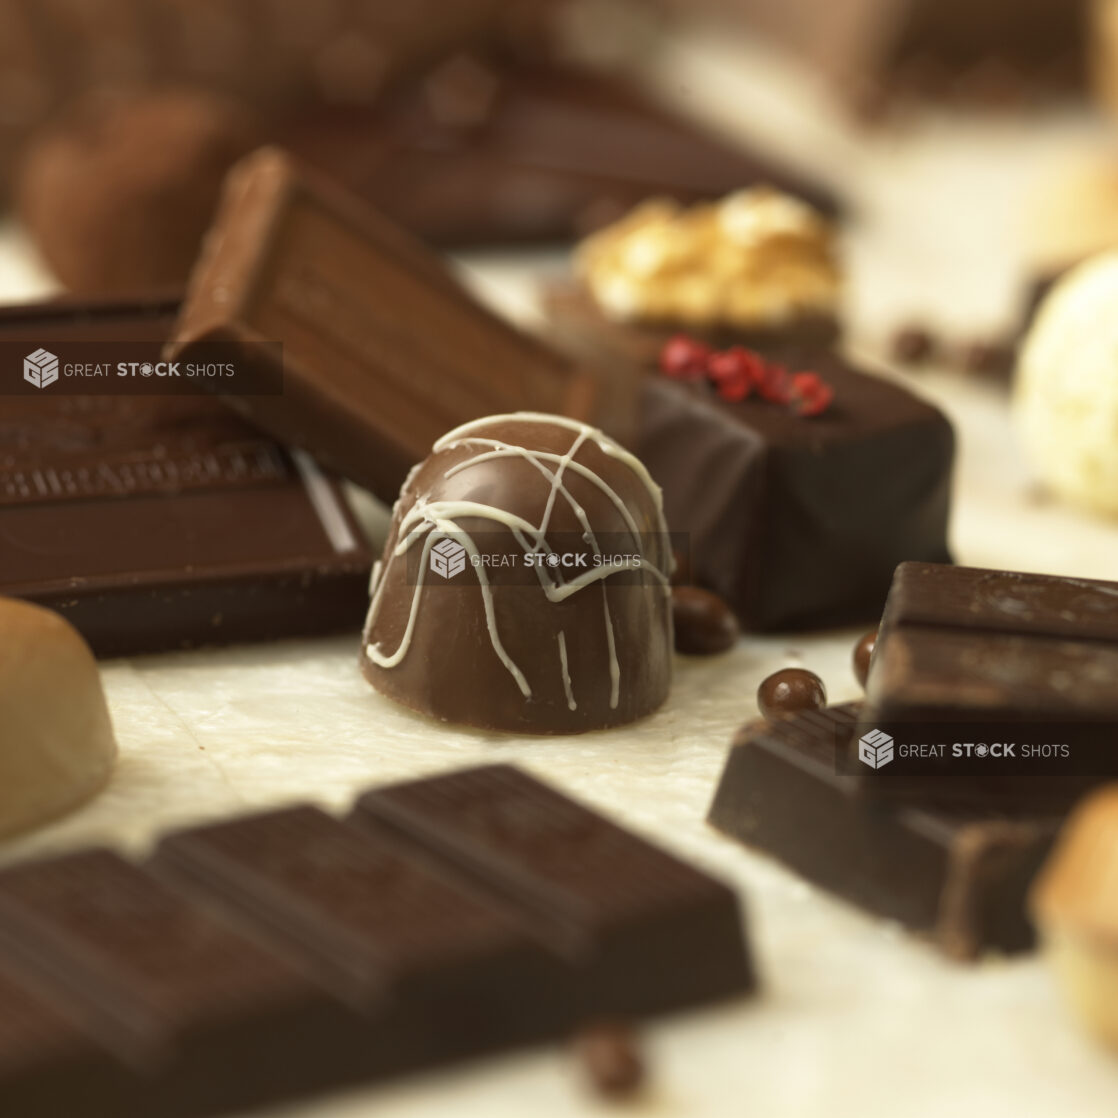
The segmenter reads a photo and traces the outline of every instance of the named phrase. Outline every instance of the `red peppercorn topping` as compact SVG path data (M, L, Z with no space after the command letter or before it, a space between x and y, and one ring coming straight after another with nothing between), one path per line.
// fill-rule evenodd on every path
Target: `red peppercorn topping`
M752 392L757 380L758 368L755 355L741 347L735 347L727 351L713 353L707 363L706 372L721 397L731 402L736 402L746 399Z
M707 380L723 400L730 403L741 402L755 394L768 403L790 407L801 417L814 417L823 414L834 402L834 390L815 372L791 373L785 366L767 361L762 355L738 345L724 351L715 351L700 341L681 334L671 338L661 351L660 364L665 375L680 380Z
M834 390L824 382L818 374L810 372L795 373L791 379L791 403L799 415L810 417L817 416L829 408L834 398Z
M664 374L674 379L689 380L701 379L707 375L709 363L712 356L712 349L705 344L686 335L680 334L671 338L663 347L660 358L661 368Z

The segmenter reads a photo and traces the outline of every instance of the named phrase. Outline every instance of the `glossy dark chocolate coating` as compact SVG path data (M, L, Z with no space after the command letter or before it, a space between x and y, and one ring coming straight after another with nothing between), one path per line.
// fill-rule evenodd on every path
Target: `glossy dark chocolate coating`
M672 592L672 608L676 652L687 655L712 655L726 652L736 644L740 636L740 629L730 607L721 598L709 591L690 586L674 586Z
M63 613L103 657L341 631L359 624L372 554L336 483L322 476L318 502L326 502L335 521L333 536L293 457L209 396L73 396L61 390L55 395L4 397L0 406L0 594L28 599ZM177 309L177 300L64 303L0 309L0 342L41 346L87 340L92 346L129 344L129 354L156 361Z
M654 489L620 457L603 449L598 432L559 421L513 415L484 420L433 453L409 479L396 505L360 659L365 677L383 694L437 719L509 732L554 734L590 731L630 722L654 711L668 695L672 669L671 601L666 582L672 560ZM524 549L503 521L513 515L536 528L548 523L543 541L556 553L585 552L588 573L594 560L588 530L606 556L641 555L646 569L609 575L553 601L523 564ZM472 541L482 556L507 556L512 565L486 569L487 590L471 562L448 581L428 570L428 551L441 536L424 509L437 502L469 502L493 511L454 513L452 538L466 545ZM407 648L396 666L381 666L367 654L370 644L385 658ZM500 656L497 640L526 679L522 687ZM398 544L416 530L422 533L408 553L396 555ZM543 576L562 584L579 578L582 570ZM639 532L635 538L622 506ZM567 454L574 465L560 466Z
M757 696L759 709L763 717L770 720L791 716L811 710L821 710L826 704L826 692L822 681L816 674L801 668L786 668L770 675L759 686Z
M803 629L879 618L896 565L907 558L946 561L954 435L946 417L894 382L861 371L836 356L817 354L789 362L789 368L816 370L835 390L835 403L821 416L806 418L755 397L738 404L726 403L705 385L688 386L655 375L646 380L639 437L633 447L664 491L665 512L672 532L689 532L693 580L726 598L747 630Z
M283 395L228 398L228 403L285 443L307 449L324 463L391 502L407 474L441 434L466 421L521 408L599 419L608 425L622 380L597 378L501 320L470 296L437 255L354 197L298 167L285 153L265 148L239 165L230 176L223 204L190 287L168 353L187 361L198 346L221 341L251 361L262 339L283 343ZM627 393L616 407L628 417L632 398Z
M886 803L870 796L859 778L837 772L836 750L845 746L859 718L858 707L845 706L807 713L766 726L745 728L736 738L711 808L709 821L721 831L777 859L818 886L870 911L930 937L941 950L958 959L972 959L989 950L1012 952L1030 949L1035 936L1026 912L1026 891L1052 844L1060 823L1060 812L1002 812L989 808L920 807Z

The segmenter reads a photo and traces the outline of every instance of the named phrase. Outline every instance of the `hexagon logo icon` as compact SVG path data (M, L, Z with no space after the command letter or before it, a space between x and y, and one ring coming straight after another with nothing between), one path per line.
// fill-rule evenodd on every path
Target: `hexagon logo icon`
M875 770L885 766L894 759L894 738L880 730L874 729L861 737L859 741L858 757L862 763Z
M59 362L57 357L41 347L24 359L24 379L39 388L45 388L57 381L59 377Z
M446 537L432 548L429 558L430 569L445 579L451 579L466 568L466 548L454 540Z

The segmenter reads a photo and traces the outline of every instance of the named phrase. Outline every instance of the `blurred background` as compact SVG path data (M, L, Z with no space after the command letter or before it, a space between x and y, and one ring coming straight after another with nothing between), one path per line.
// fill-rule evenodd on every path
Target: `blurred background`
M849 316L856 330L881 333L908 319L960 332L953 342L1009 341L1031 299L1031 285L1111 241L1118 228L1118 178L1107 115L1118 102L1112 55L1118 48L1118 6L1108 0L588 0L316 0L0 0L0 184L20 232L8 232L0 262L0 296L15 300L60 286L95 295L184 283L227 165L259 141L283 143L427 239L446 248L523 246L570 241L615 219L646 197L713 198L759 182L776 184L843 218L849 273Z

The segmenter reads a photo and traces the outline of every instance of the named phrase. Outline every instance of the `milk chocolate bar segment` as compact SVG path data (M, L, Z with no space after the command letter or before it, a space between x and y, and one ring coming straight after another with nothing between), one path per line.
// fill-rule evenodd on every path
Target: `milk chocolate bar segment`
M523 925L474 892L451 871L424 862L407 843L387 835L371 836L308 806L172 834L161 843L153 864L160 874L184 886L205 903L216 906L276 948L292 954L344 999L364 1008L381 1006L398 1065L423 1063L557 1033L573 1024L569 967L535 940Z
M729 889L514 768L492 766L375 791L360 799L355 822L394 833L458 868L480 888L529 921L555 948L586 967L579 989L585 1004L597 1014L651 1012L748 990L755 980L743 940L737 901Z
M204 1115L278 1099L351 1078L360 1063L367 1036L360 1020L281 959L115 855L105 851L92 851L45 862L20 866L0 873L0 949L27 982L84 1024L134 1069L138 1078L144 1115Z
M927 936L952 958L971 959L988 950L1014 952L1031 948L1035 935L1026 914L1026 891L1058 831L1059 813L906 806L874 799L859 778L837 772L836 751L847 746L859 718L858 708L852 705L805 713L761 728L748 727L736 738L708 817L715 828L775 858L819 886L871 912L894 920Z
M600 409L610 406L599 380L498 319L470 297L439 260L408 235L331 184L299 171L292 160L278 149L265 149L248 158L233 173L168 352L187 361L196 344L217 341L237 346L268 339L283 343L284 396L228 399L275 436L304 449L388 501L394 500L407 472L445 431L486 415L527 409L607 422Z

